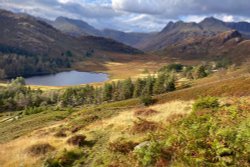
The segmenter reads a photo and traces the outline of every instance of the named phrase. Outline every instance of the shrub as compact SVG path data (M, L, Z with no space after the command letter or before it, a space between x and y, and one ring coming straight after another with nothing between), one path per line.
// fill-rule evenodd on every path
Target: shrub
M166 122L172 123L177 122L181 120L185 117L185 114L177 114L175 113L167 117Z
M170 64L168 65L163 67L158 71L161 72L172 72L170 71L178 72L182 71L182 70L184 66L181 64Z
M207 77L208 73L207 75L205 66L201 65L197 67L196 68L194 74L196 79L198 79L202 78Z
M136 149L135 148L135 152L137 156L138 161L139 161L141 165L142 163L142 166L149 166L155 164L157 159L161 156L162 143L161 145L160 143L153 141L150 142L150 143L140 148Z
M54 147L47 143L40 143L42 144L37 144L30 146L27 150L27 151L30 155L35 156L43 155L51 151L54 151L55 149Z
M139 143L135 143L131 141L125 141L117 140L117 141L109 143L109 150L113 151L114 152L119 152L125 154L129 153L129 152L133 151L134 147Z
M131 130L132 130L133 133L142 133L150 131L154 131L158 129L159 127L160 126L156 123L151 121L149 121L142 119L139 118L139 121L135 122L134 123L134 124Z
M62 130L60 130L53 135L56 137L67 137L67 134Z
M41 107L29 107L25 109L24 112L25 115L30 115L39 113L43 111L44 109Z
M66 51L65 55L68 57L72 57L73 55L71 51L69 50L67 51Z
M25 80L23 77L17 77L16 79L12 79L11 81L11 85L14 86L22 86L26 85Z
M219 107L219 103L217 98L213 97L202 97L204 98L199 98L198 101L197 99L193 105L193 111L195 111L205 109L215 109Z
M217 70L219 68L225 68L229 67L232 63L233 62L229 59L225 58L221 59L216 61L216 66Z
M75 133L82 129L84 127L82 126L74 126L73 128L72 126L71 133Z
M135 116L150 116L158 113L158 111L151 109L138 109L140 110L136 110L134 113Z
M151 105L155 103L155 100L150 96L142 96L140 99L142 103L146 106L147 106Z
M185 116L183 119L181 115L175 122L173 122L165 129L163 134L158 132L149 135L155 137L152 141L145 143L147 144L142 143L135 147L134 151L138 161L141 163L141 166L237 166L248 167L250 162L249 155L250 141L249 143L250 134L249 103L245 101L237 100L236 105L226 106L220 106L218 100L213 97L205 97L197 100L194 105L195 110L205 109L198 112L194 112ZM178 116L173 115L174 118L168 118L171 120ZM215 109L221 112L214 112Z
M75 161L80 159L83 155L83 151L78 149L74 150L72 150L70 151L64 150L61 154L54 158L49 158L45 161L45 165L43 166L50 167L60 167L65 166L63 167L75 166L73 165Z
M67 140L67 143L72 145L79 146L79 147L84 146L85 142L86 144L85 138L86 140L86 136L82 135L76 135L72 137Z

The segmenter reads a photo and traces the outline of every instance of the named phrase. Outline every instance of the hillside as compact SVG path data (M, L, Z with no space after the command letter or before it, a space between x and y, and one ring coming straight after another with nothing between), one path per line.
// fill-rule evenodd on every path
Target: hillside
M249 102L250 90L249 70L247 65L235 70L229 69L222 74L216 72L203 79L194 80L191 87L154 96L156 103L149 106L143 106L139 98L88 106L62 107L49 106L33 113L31 109L19 112L1 113L0 130L1 135L0 140L0 162L4 167L17 166L21 163L25 166L102 166L106 167L113 166L119 166L123 167L132 166L144 167L151 166L157 167L174 166L219 166L232 165L245 167L249 166L248 158L249 136ZM84 88L76 88L77 93L83 93ZM72 88L67 91L69 95L74 92Z
M61 69L70 68L74 62L90 58L94 61L98 61L99 58L103 58L104 53L108 59L108 53L131 54L143 53L138 50L112 40L104 38L76 38L62 33L48 24L33 17L28 15L19 14L15 14L4 10L0 10L0 21L2 22L0 32L1 36L0 41L0 53L1 57L0 62L1 67L0 74L0 78L6 78L20 76L27 76L37 74L43 74L55 72Z
M181 42L177 43L179 44L171 45L162 50L157 52L158 54L168 56L173 58L188 59L214 60L219 59L226 59L230 60L235 63L239 62L243 62L249 59L250 58L249 51L249 40L245 40L239 32L234 30L224 32L220 33L211 37L202 37L195 39L188 39L187 37L186 41Z

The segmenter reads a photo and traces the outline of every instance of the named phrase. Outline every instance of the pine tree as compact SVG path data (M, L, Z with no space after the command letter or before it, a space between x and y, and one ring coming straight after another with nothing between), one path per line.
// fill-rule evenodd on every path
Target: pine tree
M111 83L112 87L111 96L112 94L111 100L113 101L117 101L121 99L120 96L121 96L120 93L121 89L120 86L121 88L120 84L121 86L120 81L116 82L113 82Z
M197 67L195 71L195 78L197 78L197 79L206 77L207 75L206 71L205 66L201 65Z
M126 80L122 82L122 92L121 90L122 98L123 100L128 99L133 97L133 87L134 89L133 84L131 78L127 79Z
M149 75L145 80L144 83L145 81L145 85L143 89L142 90L142 96L149 96L153 95L153 86L155 82L156 79L153 77Z
M142 91L145 86L145 81L139 78L135 81L134 86L134 88L133 97L136 98L141 96L142 95Z
M158 74L160 75L157 77L153 87L153 94L157 95L158 94L164 93L165 91L165 83L166 75L164 73L160 73L162 74Z
M166 82L166 86L164 87L166 87L166 91L169 92L170 91L174 91L176 89L174 80L170 79Z
M103 98L102 94L103 90L102 87L97 87L99 88L95 88L94 93L94 100L96 104L98 104L102 103L103 100L101 99Z
M112 94L113 88L112 84L106 83L105 84L103 90L103 100L106 101L110 101L112 98Z

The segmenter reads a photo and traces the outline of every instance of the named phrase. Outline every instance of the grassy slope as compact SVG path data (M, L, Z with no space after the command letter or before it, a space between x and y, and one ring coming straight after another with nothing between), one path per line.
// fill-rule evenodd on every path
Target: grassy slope
M83 158L86 166L92 166L98 164L106 164L112 160L112 156L105 157L106 153L110 151L107 148L108 144L118 138L123 137L139 142L144 140L147 138L147 134L133 135L128 132L130 128L137 119L133 114L135 110L141 107L140 103L138 99L132 99L125 101L103 104L97 107L78 108L76 112L67 117L69 113L66 111L58 111L41 113L29 116L26 116L16 121L0 123L0 128L1 136L0 141L4 144L1 144L0 161L5 166L18 166L22 162L28 163L25 166L32 166L32 164L39 164L44 160L39 157L34 157L32 158L26 154L25 149L35 143L48 142L56 147L57 151L60 152L65 148L69 150L75 149L64 143L67 138L57 138L52 135L56 132L63 128L68 136L72 136L71 129L79 126L81 130L78 133L86 135L88 140L95 142L95 146L86 148L89 152L89 156ZM189 99L195 99L200 96L205 96L209 95L226 97L227 96L234 96L238 97L243 96L250 96L250 81L249 74L245 73L243 75L233 76L229 74L218 80L213 79L205 82L200 81L199 85L194 87L169 93L156 97L159 103L151 107L153 109L159 112L156 116L152 116L149 120L160 122L165 121L167 117L177 113L182 114L190 112L192 101ZM9 161L14 154L19 156ZM66 117L68 118L61 121L61 119ZM12 151L8 151L11 147ZM11 141L6 143L9 139ZM17 137L19 138L12 140Z
M175 100L190 100L195 99L201 96L222 96L220 97L234 96L238 97L243 96L250 96L250 80L249 73L241 76L225 79L221 79L217 81L212 80L212 81L204 83L200 83L200 85L185 89L161 95L154 97L157 99L157 103L163 103ZM16 124L19 128L19 125L26 121L28 125L29 121L33 121L29 123L33 124L33 128L37 126L32 123L34 122L39 124L40 118L44 122L51 120L47 118L55 117L61 114L65 116L65 112L46 112L50 114L33 115L23 118L16 122L12 126L12 122L4 123L0 123L2 127L6 127L4 131L4 133L8 133L8 131L13 135L16 133L13 133L11 129L14 129ZM129 106L134 107L140 105L139 99L132 99L130 100L124 101L105 104L89 109L85 109L84 111L88 111L87 113L93 114L93 111L97 111L101 110L103 112L98 112L98 115L106 111L111 110L111 111L119 109L128 108ZM3 131L1 127L0 131L1 133ZM26 129L21 127L20 129ZM6 128L10 128L7 130ZM20 131L16 131L17 133ZM0 140L1 142L1 137Z
M1 120L9 119L9 121L2 121L0 124L0 143L8 141L17 138L26 134L34 130L44 127L52 125L61 120L67 117L70 113L67 111L56 111L48 110L48 111L40 113L27 116L20 117L16 114L8 114L6 115L2 114L2 118ZM19 117L18 119L17 120L14 118Z
M159 99L159 103L170 101L174 99L182 100L186 100L195 99L201 96L218 96L223 97L230 96L234 96L238 97L243 96L249 96L250 94L250 79L249 75L245 75L247 76L240 76L235 78L225 79L217 81L210 82L200 85L196 86L186 89L173 92L161 95L156 98Z

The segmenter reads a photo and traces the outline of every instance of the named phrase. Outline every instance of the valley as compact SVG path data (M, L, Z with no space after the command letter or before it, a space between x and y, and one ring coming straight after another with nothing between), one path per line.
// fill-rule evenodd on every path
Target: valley
M103 16L94 22L88 14L88 21L97 25L103 23L103 17L111 22L109 28L97 28L84 21L83 17L57 16L60 12L56 14L54 19L21 13L15 10L9 11L1 8L0 2L0 149L0 167L162 167L220 167L235 166L250 167L250 28L250 23L241 21L223 21L214 17L207 17L196 22L188 21L166 21L160 17L157 22L166 24L161 30L146 32L123 31L115 28L130 24L132 20L149 19L146 14L132 19L126 19L124 24L112 26L113 21L120 23L119 16L129 13L115 11L117 15L112 21ZM65 5L72 12L77 11L78 7L71 7L76 2L56 1L58 11ZM103 6L106 12L111 6ZM182 16L181 20L189 20ZM88 7L94 10L93 5ZM153 12L154 17L159 16ZM153 26L149 24L142 27Z

